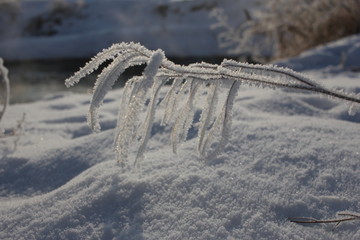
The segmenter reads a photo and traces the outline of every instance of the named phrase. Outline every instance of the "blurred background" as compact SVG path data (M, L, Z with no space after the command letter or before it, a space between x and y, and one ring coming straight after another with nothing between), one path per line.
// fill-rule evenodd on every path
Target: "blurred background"
M256 63L267 63L297 56L308 49L345 37L360 34L360 0L148 0L0 0L0 54L9 70L11 89L10 103L28 102L40 99L46 95L59 91L69 91L86 92L91 90L96 73L73 88L65 89L64 80L69 77L97 53L115 43L126 41L138 42L150 49L163 48L167 57L177 63L186 64L197 61L204 61L218 63L224 58L229 58ZM124 82L127 77L137 73L142 69L132 69L124 75ZM355 67L354 71L360 70Z

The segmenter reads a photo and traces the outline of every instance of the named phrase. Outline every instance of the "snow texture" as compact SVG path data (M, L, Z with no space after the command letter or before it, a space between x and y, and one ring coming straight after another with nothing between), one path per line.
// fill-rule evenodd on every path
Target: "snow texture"
M301 92L284 89L269 90L242 85L233 101L231 136L222 153L209 164L199 161L196 152L197 136L202 134L195 125L189 129L187 139L174 155L169 145L170 128L161 122L170 120L155 115L145 156L137 168L123 166L115 161L116 157L112 147L118 114L119 99L126 95L126 89L112 90L104 97L99 120L103 131L93 135L86 124L86 112L89 105L89 95L60 93L34 103L10 105L2 121L2 127L8 132L25 112L26 118L17 146L14 151L15 136L0 138L0 239L171 239L299 239L353 240L360 239L359 221L344 222L334 229L332 224L302 225L290 222L288 217L312 217L318 219L334 218L338 211L359 212L360 187L359 114L349 116L342 102L320 97L309 92ZM323 69L307 71L309 76L327 86L342 87L348 92L359 93L359 73L344 70L335 74ZM189 84L184 90L180 86L182 82L179 78L170 86L163 86L157 93L160 83L153 87L150 95L159 99L169 98L168 105L178 104L181 98L173 94L177 91L186 91L195 85ZM193 106L197 124L210 127L213 118L221 109L206 108L207 115L200 116L201 104ZM226 96L216 85L212 85L207 96L197 93L203 103L223 102ZM171 107L163 106L162 110L172 116ZM136 156L137 150L128 152L129 157ZM314 58L319 53L315 49ZM311 51L306 53L310 59ZM152 106L151 100L146 104ZM352 46L351 39L347 42Z
M12 152L13 138L1 138L1 144L0 239L285 239L356 239L360 238L359 221L342 223L334 230L332 225L317 225L306 227L288 221L287 217L313 217L319 219L333 218L338 211L350 211L359 212L360 173L359 156L359 115L350 118L341 103L309 94L241 87L238 96L234 100L231 137L223 152L210 165L200 162L195 151L197 129L189 129L190 137L174 155L169 146L169 128L161 126L161 117L155 117L147 152L138 168L130 170L118 164L112 148L113 135L117 119L118 101L122 96L123 90L110 91L104 100L100 117L102 132L94 135L87 129L85 115L89 103L87 95L61 93L38 102L27 104L10 105L4 120L5 128L10 128L23 112L28 115L16 151ZM359 81L345 73L333 77L344 86ZM167 86L159 92L159 97L163 99ZM132 151L130 155L135 156L136 152ZM8 148L7 155L3 154Z

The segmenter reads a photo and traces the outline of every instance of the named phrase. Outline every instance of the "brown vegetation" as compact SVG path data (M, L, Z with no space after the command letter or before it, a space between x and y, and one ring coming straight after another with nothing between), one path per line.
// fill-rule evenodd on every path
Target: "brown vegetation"
M340 1L332 0L321 0L311 1L307 0L299 1L271 1L270 6L271 11L263 17L263 19L256 26L257 31L270 33L270 35L277 36L277 53L275 57L288 57L296 55L305 50L334 40L360 32L360 3L356 0L344 0Z
M220 30L218 36L219 43L221 47L228 48L230 53L258 58L263 61L295 56L307 49L360 32L360 5L359 0L267 0L261 0L259 8L253 9L239 9L239 12L244 12L246 21L242 22L239 26L233 27L229 23L226 13L220 9L213 11L212 16L217 19L217 23L213 25L213 28Z

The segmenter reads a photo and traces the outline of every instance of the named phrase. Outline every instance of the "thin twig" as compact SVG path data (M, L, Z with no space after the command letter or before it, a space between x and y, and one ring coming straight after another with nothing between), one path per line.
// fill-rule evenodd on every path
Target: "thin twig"
M290 222L292 222L300 224L317 224L326 223L324 224L331 223L336 223L335 227L337 227L340 223L350 221L356 220L360 220L360 215L355 213L337 213L338 216L346 216L342 218L331 219L319 220L314 218L308 217L302 217L288 218Z
M229 71L225 74L226 73L219 73L217 70L218 66L214 64L208 64L207 67L208 70L212 70L212 80L222 79L226 78L234 80L243 80L251 82L258 83L270 86L278 87L291 88L299 90L303 90L322 94L347 101L356 103L360 103L360 99L349 95L331 90L326 89L314 82L298 73L292 71L292 70L274 66L255 65L243 63L235 62L227 60L228 61L224 61L224 67L228 66L239 67L238 69L245 68L267 72L271 72L286 76L300 83L292 85L287 83L275 82L273 81L273 77L268 77L260 76L255 74L247 73L241 73L234 71ZM182 76L190 74L198 77L204 74L204 70L200 68L193 68L190 72L186 66L175 65L171 62L165 58L161 66L162 67L176 74L177 76L182 75ZM146 53L138 51L139 50L130 46L128 47L133 50L146 57L150 57L150 53ZM303 85L299 85L302 83Z

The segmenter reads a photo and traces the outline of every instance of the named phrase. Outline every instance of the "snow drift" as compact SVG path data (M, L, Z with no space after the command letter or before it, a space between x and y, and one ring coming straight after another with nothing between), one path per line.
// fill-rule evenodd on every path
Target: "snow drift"
M15 121L26 113L22 131L14 151L15 136L0 138L0 215L0 239L7 239L334 239L360 239L359 221L343 223L334 230L332 225L317 225L306 227L288 221L287 217L333 218L338 211L350 211L359 212L360 174L359 127L360 115L349 116L344 104L310 94L283 90L256 89L250 88L241 88L234 104L232 136L221 154L210 165L199 162L195 151L197 128L190 128L188 139L179 149L177 154L173 154L169 145L169 129L160 125L160 119L155 119L146 156L137 169L118 166L112 147L113 133L116 125L118 102L122 95L122 89L111 91L104 100L100 117L102 132L93 135L86 124L86 115L90 96L81 94L59 93L34 103L10 105L0 126L7 131L16 125ZM325 84L342 87L351 92L359 92L359 73L344 70L335 74L328 70L318 69L306 73Z

